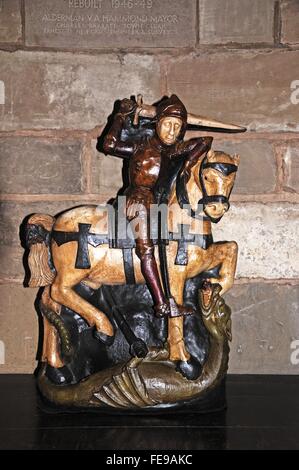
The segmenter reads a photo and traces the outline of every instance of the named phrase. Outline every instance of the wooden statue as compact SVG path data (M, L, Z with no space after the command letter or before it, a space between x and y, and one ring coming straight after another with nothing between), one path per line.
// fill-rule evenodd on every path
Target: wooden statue
M230 310L221 296L233 286L237 257L237 244L233 242L213 242L211 223L217 223L229 208L229 200L239 163L239 157L211 149L212 137L202 137L184 140L188 125L230 132L243 132L244 128L189 114L178 96L165 97L155 106L143 104L141 95L135 100L123 99L109 121L108 130L99 140L99 146L105 153L123 158L128 164L129 183L123 194L111 205L85 205L67 210L56 218L45 214L31 214L26 223L26 241L29 252L28 261L31 273L29 287L43 287L40 307L44 322L44 339L38 385L43 397L57 406L73 408L89 408L151 411L196 406L203 411L223 406L223 386L227 368L231 327Z

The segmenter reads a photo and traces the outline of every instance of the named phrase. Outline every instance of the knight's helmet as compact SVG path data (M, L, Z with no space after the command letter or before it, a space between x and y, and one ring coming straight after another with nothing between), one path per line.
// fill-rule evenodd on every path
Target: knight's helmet
M184 105L180 99L173 93L169 98L165 98L157 107L156 122L157 122L163 118L168 117L174 117L178 118L182 120L182 126L179 137L179 141L183 139L187 128L187 111Z

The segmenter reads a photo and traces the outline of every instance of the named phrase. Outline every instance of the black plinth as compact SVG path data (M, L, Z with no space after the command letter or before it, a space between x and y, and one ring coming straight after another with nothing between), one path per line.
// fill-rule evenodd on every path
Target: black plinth
M29 375L0 375L0 449L87 449L124 450L143 449L186 450L205 449L209 450L222 449L299 449L299 376L228 376L226 388L227 392L227 410L218 413L202 414L195 411L183 415L135 416L109 416L98 413L75 413L68 414L46 413L38 407L39 401L34 377Z

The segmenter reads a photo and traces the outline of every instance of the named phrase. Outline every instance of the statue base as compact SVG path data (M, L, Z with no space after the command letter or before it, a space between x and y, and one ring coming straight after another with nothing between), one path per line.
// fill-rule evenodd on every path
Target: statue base
M196 412L201 413L221 410L225 408L225 380L229 350L227 338L217 323L226 325L230 319L225 310L218 312L217 305L223 309L223 305L228 308L220 296L216 297L213 308L203 313L198 294L203 281L202 276L188 280L185 287L184 304L194 308L195 314L184 318L184 336L186 347L191 356L188 361L170 361L167 345L167 319L155 317L151 306L152 301L146 285L106 286L95 291L82 283L75 288L79 294L106 314L115 328L114 342L110 345L104 344L93 329L76 313L63 306L60 317L63 325L60 329L62 359L64 351L68 351L69 356L64 358L65 365L56 368L46 363L41 364L37 380L39 389L45 400L46 408L58 411L79 411L94 410L111 413L147 414L179 412ZM117 306L117 311L109 306L111 295ZM107 296L107 288L111 291Z
M91 407L69 406L55 404L43 396L43 385L39 386L39 378L37 384L39 391L38 401L37 405L42 412L51 414L72 413L95 413L100 415L111 416L123 415L134 416L150 416L179 415L198 414L219 413L227 409L226 392L226 377L225 379L213 389L197 399L185 402L178 403L172 406L162 405L147 408L137 409L105 408Z

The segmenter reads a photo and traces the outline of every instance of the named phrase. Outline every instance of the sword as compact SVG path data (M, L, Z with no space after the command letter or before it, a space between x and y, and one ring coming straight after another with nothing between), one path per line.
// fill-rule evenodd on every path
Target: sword
M122 332L124 336L130 347L130 353L134 356L140 358L145 357L148 353L148 349L146 343L142 339L137 337L126 320L121 311L119 307L117 307L115 299L111 289L107 286L103 285L102 290L103 294L112 312L113 317L117 325Z
M167 260L166 243L165 239L162 239L162 229L161 212L159 212L158 217L158 249L160 264L160 268L162 280L164 291L166 297L169 302L170 308L170 317L177 317L182 315L171 293Z
M225 131L229 133L236 133L245 132L246 128L242 126L234 125L236 124L227 123L206 117L188 113L187 116L187 124L190 125L206 128L209 128L215 131ZM136 127L139 121L139 117L156 118L156 106L144 104L142 95L138 93L137 98L137 106L136 108L133 122Z

